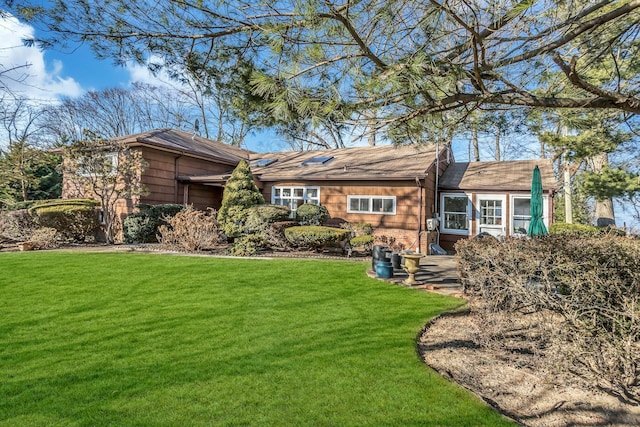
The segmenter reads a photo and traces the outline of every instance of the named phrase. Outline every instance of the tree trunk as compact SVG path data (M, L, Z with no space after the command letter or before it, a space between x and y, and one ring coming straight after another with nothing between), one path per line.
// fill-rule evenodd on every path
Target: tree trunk
M601 200L595 200L595 212L596 224L598 227L615 226L615 217L612 198ZM605 167L609 165L608 154L606 153L601 153L591 157L589 160L592 170L597 173L602 171Z
M473 122L471 132L472 130L472 137L473 149L474 161L478 162L480 161L479 142L478 140L477 125Z
M501 161L501 156L500 141L500 137L501 131L502 130L498 129L495 139L495 160L497 161Z

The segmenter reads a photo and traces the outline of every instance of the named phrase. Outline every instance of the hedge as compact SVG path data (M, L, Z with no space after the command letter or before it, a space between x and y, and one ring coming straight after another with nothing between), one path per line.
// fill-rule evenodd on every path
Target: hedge
M349 238L351 234L349 230L335 228L322 226L296 226L285 229L285 238L294 246L302 248L311 248L318 249L336 245L340 242Z
M56 230L63 239L79 242L84 242L87 238L94 237L99 225L96 208L98 201L87 199L62 199L58 200L53 200L33 205L28 211L35 215L37 224L41 227L52 228Z

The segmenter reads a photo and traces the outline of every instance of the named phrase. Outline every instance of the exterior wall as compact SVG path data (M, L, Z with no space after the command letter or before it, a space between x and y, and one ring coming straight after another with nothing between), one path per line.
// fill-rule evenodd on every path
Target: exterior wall
M472 238L481 233L478 226L479 214L478 204L481 196L489 196L504 197L505 203L504 211L505 225L505 229L504 236L511 236L514 234L511 228L512 214L513 210L512 203L513 197L521 196L530 197L530 192L492 192L488 191L476 192L452 191L442 191L441 194L465 194L471 198L470 227L469 234L453 234L442 232L439 237L440 246L447 251L453 251L455 243L459 240ZM545 225L549 226L553 221L553 198L548 192L543 195L546 199ZM441 219L441 228L442 226L442 216Z
M395 243L405 249L417 250L418 232L424 230L425 219L433 216L433 206L435 173L432 178L428 176L420 180L420 188L415 181L390 181L385 183L368 181L287 181L264 183L261 189L267 202L272 202L272 188L275 186L320 187L320 204L326 207L330 214L333 223L349 222L354 223L370 223L374 228L375 234L381 242L389 243L390 238L395 239ZM394 214L349 213L347 207L348 196L396 196L396 210ZM420 239L421 252L425 253L427 242L423 234Z
M184 203L193 204L196 209L205 209L209 207L219 209L222 197L222 188L198 184L188 184L179 183L176 178L180 176L191 176L226 173L234 167L206 160L194 158L144 147L143 155L148 165L143 174L143 182L147 188L149 194L141 198L141 203L154 204L175 203L180 204Z

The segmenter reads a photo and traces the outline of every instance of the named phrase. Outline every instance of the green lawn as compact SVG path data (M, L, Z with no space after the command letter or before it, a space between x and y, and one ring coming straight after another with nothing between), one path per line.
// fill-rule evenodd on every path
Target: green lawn
M253 260L159 255L50 252L0 254L0 426L196 426L281 425L309 426L512 425L465 390L445 381L421 362L416 349L416 338L421 327L434 316L461 303L455 299L397 287L365 276L365 263L307 260Z

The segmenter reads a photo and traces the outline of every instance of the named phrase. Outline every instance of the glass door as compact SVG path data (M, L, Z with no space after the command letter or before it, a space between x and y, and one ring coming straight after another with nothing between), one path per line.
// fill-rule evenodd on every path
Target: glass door
M478 228L478 233L487 233L494 236L502 236L506 235L505 216L505 210L506 204L504 196L494 195L478 195L478 210L477 214Z

